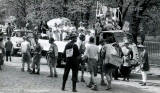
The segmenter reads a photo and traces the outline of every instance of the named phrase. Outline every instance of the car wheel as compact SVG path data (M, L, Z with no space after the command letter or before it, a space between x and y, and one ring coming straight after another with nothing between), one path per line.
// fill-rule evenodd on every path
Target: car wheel
M57 67L61 67L62 65L62 63L61 65L62 61L63 60L59 59L57 61Z
M17 50L15 49L13 49L12 56L16 56L17 54Z

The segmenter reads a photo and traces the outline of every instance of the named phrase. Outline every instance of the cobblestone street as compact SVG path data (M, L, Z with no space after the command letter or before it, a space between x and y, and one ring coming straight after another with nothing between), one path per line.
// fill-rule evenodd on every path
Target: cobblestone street
M43 63L41 66L41 74L39 75L32 75L26 72L21 72L20 69L21 67L20 58L15 57L17 58L13 58L13 62L5 62L4 70L0 72L0 93L68 93L72 92L72 87L71 78L69 78L67 83L66 88L67 91L61 91L62 77L63 72L63 68L58 68L58 72L59 74L58 78L48 78L49 70L43 59L41 63ZM152 80L150 79L147 87L142 87L137 83L140 82L140 75L134 75L134 74L130 77L132 78L130 82L125 82L120 80L118 81L113 81L113 89L106 92L109 93L159 93L158 90L160 87L160 82L157 80L160 79L154 76L152 76L148 77L153 79ZM93 91L87 88L85 83L81 83L81 82L77 84L77 89L79 93L98 93L96 92L102 93L106 93L105 87L100 86L100 83L99 86L99 91ZM87 82L88 80L88 75L89 74L85 73L85 78ZM98 77L99 79L99 76Z

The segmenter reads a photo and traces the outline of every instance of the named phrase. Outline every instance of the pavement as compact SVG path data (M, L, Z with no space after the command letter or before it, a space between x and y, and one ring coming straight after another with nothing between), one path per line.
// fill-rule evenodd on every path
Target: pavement
M57 68L58 74L58 78L50 78L46 77L49 75L49 69L47 65L46 64L45 66L46 62L44 58L41 61L41 74L39 75L32 75L27 72L22 72L20 71L21 65L21 59L18 57L14 57L12 62L5 62L4 68L3 71L0 71L0 93L71 93L72 91L71 73L70 73L66 86L66 91L61 91L62 78L64 69L62 68ZM99 74L97 78L98 86L98 91L93 91L90 89L86 87L86 83L79 82L77 85L77 87L78 93L159 93L160 85L160 68L159 68L156 66L152 65L151 67L151 71L149 72L147 86L141 86L140 87L139 82L141 82L141 77L140 73L132 73L131 76L130 82L128 82L122 81L122 78L119 79L121 80L113 80L113 82L112 89L107 91L105 90L105 86L101 86L100 83L100 76ZM88 84L89 78L89 73L86 72L85 75L85 79L87 82Z

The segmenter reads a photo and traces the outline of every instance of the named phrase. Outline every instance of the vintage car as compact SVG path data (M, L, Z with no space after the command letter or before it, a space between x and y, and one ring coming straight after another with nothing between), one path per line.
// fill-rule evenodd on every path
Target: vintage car
M65 41L55 41L56 46L57 44L58 50L58 66L62 66L60 65L65 64L64 61L64 57L63 53L66 45L69 41L67 40ZM42 54L43 56L47 56L47 51L48 53L50 45L49 41L49 37L47 35L45 36L41 37L43 36L41 36L38 42L39 42L43 49Z
M115 44L115 42L119 45L121 49L122 49L122 48L124 45L124 41L127 40L132 43L129 44L130 49L131 48L133 52L133 60L131 62L132 65L135 66L136 66L136 65L138 61L138 51L137 47L135 43L133 43L133 39L131 34L122 30L112 30L108 31L102 31L102 33L100 35L100 39L104 39L108 40L108 37L109 39L110 37L109 42L110 47L109 47L111 51L111 53L112 51L114 55L115 52L113 52L117 50L113 47L113 44ZM122 60L121 58L121 57L114 56L115 58L119 58L120 59L118 60ZM118 65L122 64L122 61L121 62L121 64L120 61L118 62L120 63L115 63Z
M31 51L33 48L34 40L34 36L32 31L28 30L25 30L17 29L15 31L14 29L14 33L13 31L11 38L11 42L13 43L13 55L21 54L21 49L20 51L21 47L21 43L23 42L23 36L27 36L29 39L31 46Z
M118 43L121 48L123 47L125 39L126 41L127 39L130 43L131 41L132 43L129 44L129 47L132 49L133 53L133 59L137 60L138 51L137 47L135 43L133 43L133 41L132 35L129 33L122 30L111 30L109 31L103 31L100 35L100 39L104 39L111 38L113 39L109 41L111 45L112 44L116 42L117 43ZM114 51L114 48L113 49Z

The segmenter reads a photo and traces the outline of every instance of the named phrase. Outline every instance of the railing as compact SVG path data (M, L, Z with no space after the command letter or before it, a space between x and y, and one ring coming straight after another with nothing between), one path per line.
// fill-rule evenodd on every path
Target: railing
M160 42L154 41L145 41L144 45L147 47L148 48L146 48L150 57L160 57Z

